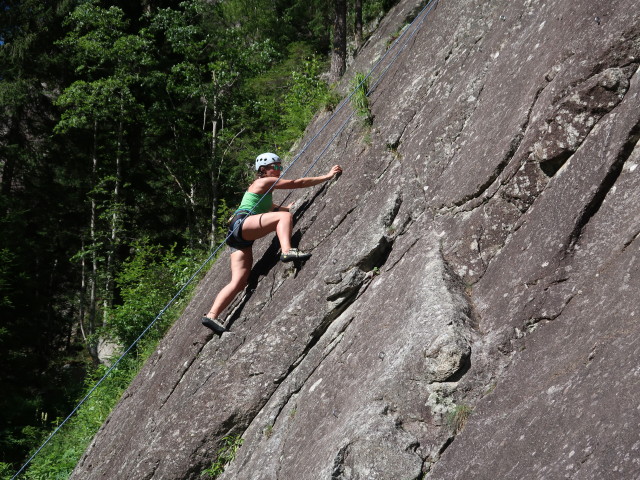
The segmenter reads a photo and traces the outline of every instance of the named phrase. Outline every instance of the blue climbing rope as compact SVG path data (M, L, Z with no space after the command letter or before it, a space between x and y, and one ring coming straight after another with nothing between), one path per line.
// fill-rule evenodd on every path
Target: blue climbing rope
M403 46L398 50L389 63L366 93L368 97L373 91L422 25L427 16L440 0L429 0L423 8L392 44L385 53L373 66L368 73L346 98L345 97L330 117L322 126L318 132L307 142L265 194L261 197L260 201L274 189L277 184L287 173L351 99L389 54L404 40ZM234 232L233 230L213 251L150 323L110 367L64 420L60 423L43 443L31 456L10 480L14 480L24 471L51 440L72 417L108 377L127 355L140 341L182 294L204 268L217 254ZM303 175L304 178L315 166L337 137L345 128L355 112L352 112L337 130ZM404 38L414 26L412 33L405 40ZM290 192L285 198L289 198ZM249 214L253 214L253 208Z

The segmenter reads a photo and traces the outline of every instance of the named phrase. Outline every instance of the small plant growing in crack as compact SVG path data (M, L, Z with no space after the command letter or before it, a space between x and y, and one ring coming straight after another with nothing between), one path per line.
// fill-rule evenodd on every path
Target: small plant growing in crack
M400 27L393 33L391 34L385 43L385 50L388 50L400 36L405 29L409 26L409 24L405 24Z
M216 458L211 467L205 470L201 474L201 476L206 476L211 479L214 479L223 473L227 465L232 462L235 458L238 450L243 443L243 439L238 435L230 435L223 438L221 448L217 451Z
M385 148L391 152L397 152L400 142L397 140L392 143L387 143Z
M297 411L297 410L294 406L289 413L289 415L290 419L291 419L295 418Z
M392 143L386 143L386 148L397 160L401 160L402 156L399 152L398 149L400 145L400 138L395 139Z
M464 291L467 296L471 296L473 293L473 289L474 283L468 280L465 280L464 283Z
M463 428L472 412L471 407L463 404L459 404L461 405L456 405L454 409L448 414L447 419L447 423L451 429L454 434L459 433Z
M263 433L266 438L270 438L273 434L273 431L274 427L272 424L267 424L263 430Z
M335 89L331 89L324 97L321 105L325 110L329 112L333 112L340 103L342 99L342 97Z
M369 78L364 75L363 73L357 72L354 77L351 84L352 89L355 91L351 99L355 112L363 121L365 125L370 127L373 123L373 119L370 108L368 96L367 96L369 89Z
M483 394L483 396L485 396L491 394L495 389L497 385L494 381L493 383L489 384L486 390Z

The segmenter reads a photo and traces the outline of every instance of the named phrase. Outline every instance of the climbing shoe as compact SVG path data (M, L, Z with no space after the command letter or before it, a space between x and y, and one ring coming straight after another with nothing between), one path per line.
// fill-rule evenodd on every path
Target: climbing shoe
M216 333L220 334L228 331L230 330L226 329L218 319L211 319L205 316L206 317L202 317L202 324L210 329Z
M291 248L288 253L281 253L280 258L282 262L290 262L296 260L306 260L311 257L311 253L302 252L295 248Z

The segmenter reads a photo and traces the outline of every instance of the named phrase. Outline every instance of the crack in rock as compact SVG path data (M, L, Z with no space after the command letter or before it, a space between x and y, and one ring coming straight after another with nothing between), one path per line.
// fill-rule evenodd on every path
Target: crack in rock
M640 123L637 123L631 130L628 138L621 150L617 158L612 164L592 197L583 209L570 235L568 252L574 251L573 250L587 224L590 220L599 210L608 194L612 189L621 173L626 162L633 152L640 139Z
M628 73L620 68L610 68L585 81L564 98L559 101L548 117L540 127L541 133L540 140L534 144L533 151L543 170L549 177L553 176L584 141L589 133L600 119L612 110L622 101L629 87Z

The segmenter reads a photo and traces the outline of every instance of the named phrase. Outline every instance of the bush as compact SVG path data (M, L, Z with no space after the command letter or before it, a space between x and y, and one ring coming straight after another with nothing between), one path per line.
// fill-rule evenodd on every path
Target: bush
M192 288L188 288L147 334L142 342L117 364L86 401L35 458L21 478L32 480L67 479L88 445L158 342L172 322L177 318L188 301ZM109 324L106 331L119 344L129 346L151 322L168 302L192 275L195 268L201 264L204 257L204 252L188 251L178 257L172 249L165 253L158 247L143 241L135 245L133 254L124 264L115 281L121 290L122 304L114 307L109 313ZM83 399L104 376L109 367L100 365L86 378ZM8 470L9 466L0 464L0 471L5 476L3 469ZM197 285L197 278L190 286ZM58 419L57 426L63 419Z
M108 316L107 335L118 344L126 346L131 345L158 314L166 304L188 280L196 266L203 260L204 256L201 252L189 251L178 257L173 248L163 254L161 247L149 244L145 239L133 245L134 253L124 263L116 278L116 282L123 303L112 308ZM185 301L184 296L176 301L172 308L163 314L154 327L145 337L145 342L158 340L178 316Z
M32 480L63 480L69 477L81 456L93 437L115 405L137 371L142 362L135 358L130 358L123 361L118 367L113 369L111 373L75 414L59 431L35 458L21 478ZM106 372L107 367L101 365L87 379L85 383L86 391L89 391ZM58 419L57 424L61 423L62 419Z
M291 73L291 85L284 98L284 112L283 121L285 125L285 131L294 139L301 135L319 108L329 102L330 92L328 86L320 77L325 65L316 54L303 61L301 67Z

